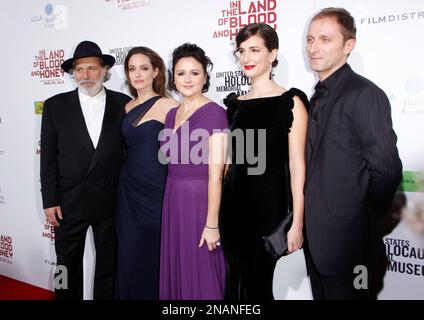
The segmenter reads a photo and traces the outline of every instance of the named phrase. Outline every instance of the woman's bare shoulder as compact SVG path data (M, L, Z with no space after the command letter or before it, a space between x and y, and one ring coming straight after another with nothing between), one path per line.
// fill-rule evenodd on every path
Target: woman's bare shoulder
M159 100L159 101L162 108L170 110L170 109L179 105L180 103L174 99L173 98L165 97L164 97Z
M137 106L138 103L136 98L135 98L131 100L125 105L125 112L127 113L132 110L135 106Z

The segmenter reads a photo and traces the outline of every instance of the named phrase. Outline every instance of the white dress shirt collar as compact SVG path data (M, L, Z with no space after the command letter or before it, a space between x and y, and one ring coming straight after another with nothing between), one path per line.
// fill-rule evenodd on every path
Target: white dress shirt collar
M100 137L102 126L105 109L106 99L106 93L104 88L96 95L94 96L89 96L81 92L81 90L78 90L79 99L86 126L94 147L96 148Z

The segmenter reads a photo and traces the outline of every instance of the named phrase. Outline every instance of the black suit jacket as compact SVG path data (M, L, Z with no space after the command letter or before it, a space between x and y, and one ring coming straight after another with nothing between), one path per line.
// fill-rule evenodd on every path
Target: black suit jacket
M388 210L395 192L401 180L402 166L396 146L397 138L392 128L390 103L385 93L372 82L354 72L346 65L339 70L337 81L327 97L316 135L316 139L311 154L306 154L308 159L305 186L305 222L307 243L316 267L321 274L328 276L339 276L352 275L355 265L368 265L375 257L382 244L381 238L377 231L377 222Z
M87 129L76 89L70 92L59 94L45 101L43 111L41 130L41 189L44 209L60 205L64 216L81 219L86 218L101 218L113 215L115 208L117 187L119 176L124 159L124 146L121 134L121 124L125 111L124 106L131 98L123 94L106 89L106 104L100 137L96 150L93 145Z

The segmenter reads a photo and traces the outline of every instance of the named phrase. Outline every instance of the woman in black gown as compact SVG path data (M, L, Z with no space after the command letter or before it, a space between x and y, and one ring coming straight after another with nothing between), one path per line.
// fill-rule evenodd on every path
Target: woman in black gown
M293 204L293 222L288 233L289 253L303 247L303 187L305 176L305 162L304 155L307 119L307 98L303 92L294 88L287 90L277 85L272 78L272 70L277 64L278 36L274 29L265 24L250 24L240 30L236 38L236 52L241 66L245 74L251 81L251 89L245 96L237 96L234 92L224 100L230 127L234 138L243 133L243 140L232 138L232 159L224 180L220 219L221 236L227 268L226 299L238 300L257 299L273 299L272 285L274 269L277 261L265 251L262 237L276 226L287 214L290 200ZM245 156L249 153L258 157L256 163L252 163L253 157Z
M129 51L125 60L125 72L131 93L136 97L125 106L126 114L122 126L122 133L126 144L127 158L121 174L116 223L118 243L117 299L134 299L151 300L158 299L160 251L160 233L162 201L166 176L166 168L158 158L159 143L158 136L164 125L165 117L170 108L177 105L176 101L165 96L165 66L163 61L157 53L147 47L135 47Z

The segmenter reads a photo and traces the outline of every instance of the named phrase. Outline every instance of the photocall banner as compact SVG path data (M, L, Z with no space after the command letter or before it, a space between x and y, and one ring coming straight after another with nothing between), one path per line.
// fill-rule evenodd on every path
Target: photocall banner
M356 47L348 60L355 71L373 81L385 91L391 102L393 123L398 139L398 146L404 169L404 177L392 209L384 222L386 252L389 259L379 299L424 299L424 151L421 130L424 117L424 45L421 40L424 29L424 4L422 0L395 0L377 1L355 0L184 0L177 1L157 0L99 0L77 1L66 0L34 1L15 0L2 3L3 17L0 21L2 74L1 85L4 98L0 110L0 274L44 288L53 290L53 272L56 262L54 247L54 229L45 218L41 201L39 171L41 117L45 100L52 96L75 88L74 80L60 69L61 63L72 55L77 44L84 40L92 40L99 44L103 52L113 55L116 60L111 79L105 84L108 88L129 94L123 69L124 59L129 49L135 46L147 46L158 52L169 67L173 49L185 42L195 43L204 49L214 63L208 97L222 105L222 99L232 92L245 93L249 90L249 80L244 75L233 54L235 36L240 28L251 22L264 22L276 29L280 38L279 65L274 71L276 82L287 88L296 87L311 95L317 79L308 66L305 50L305 36L309 19L319 9L330 6L345 7L355 18L358 30ZM277 299L311 299L309 285L303 272L297 272L296 283L287 283L287 270L302 270L293 266L304 264L297 254L289 260L280 260L276 268L274 280L274 294ZM92 297L91 287L95 254L92 238L89 232L84 261L86 289L84 295L87 300Z

